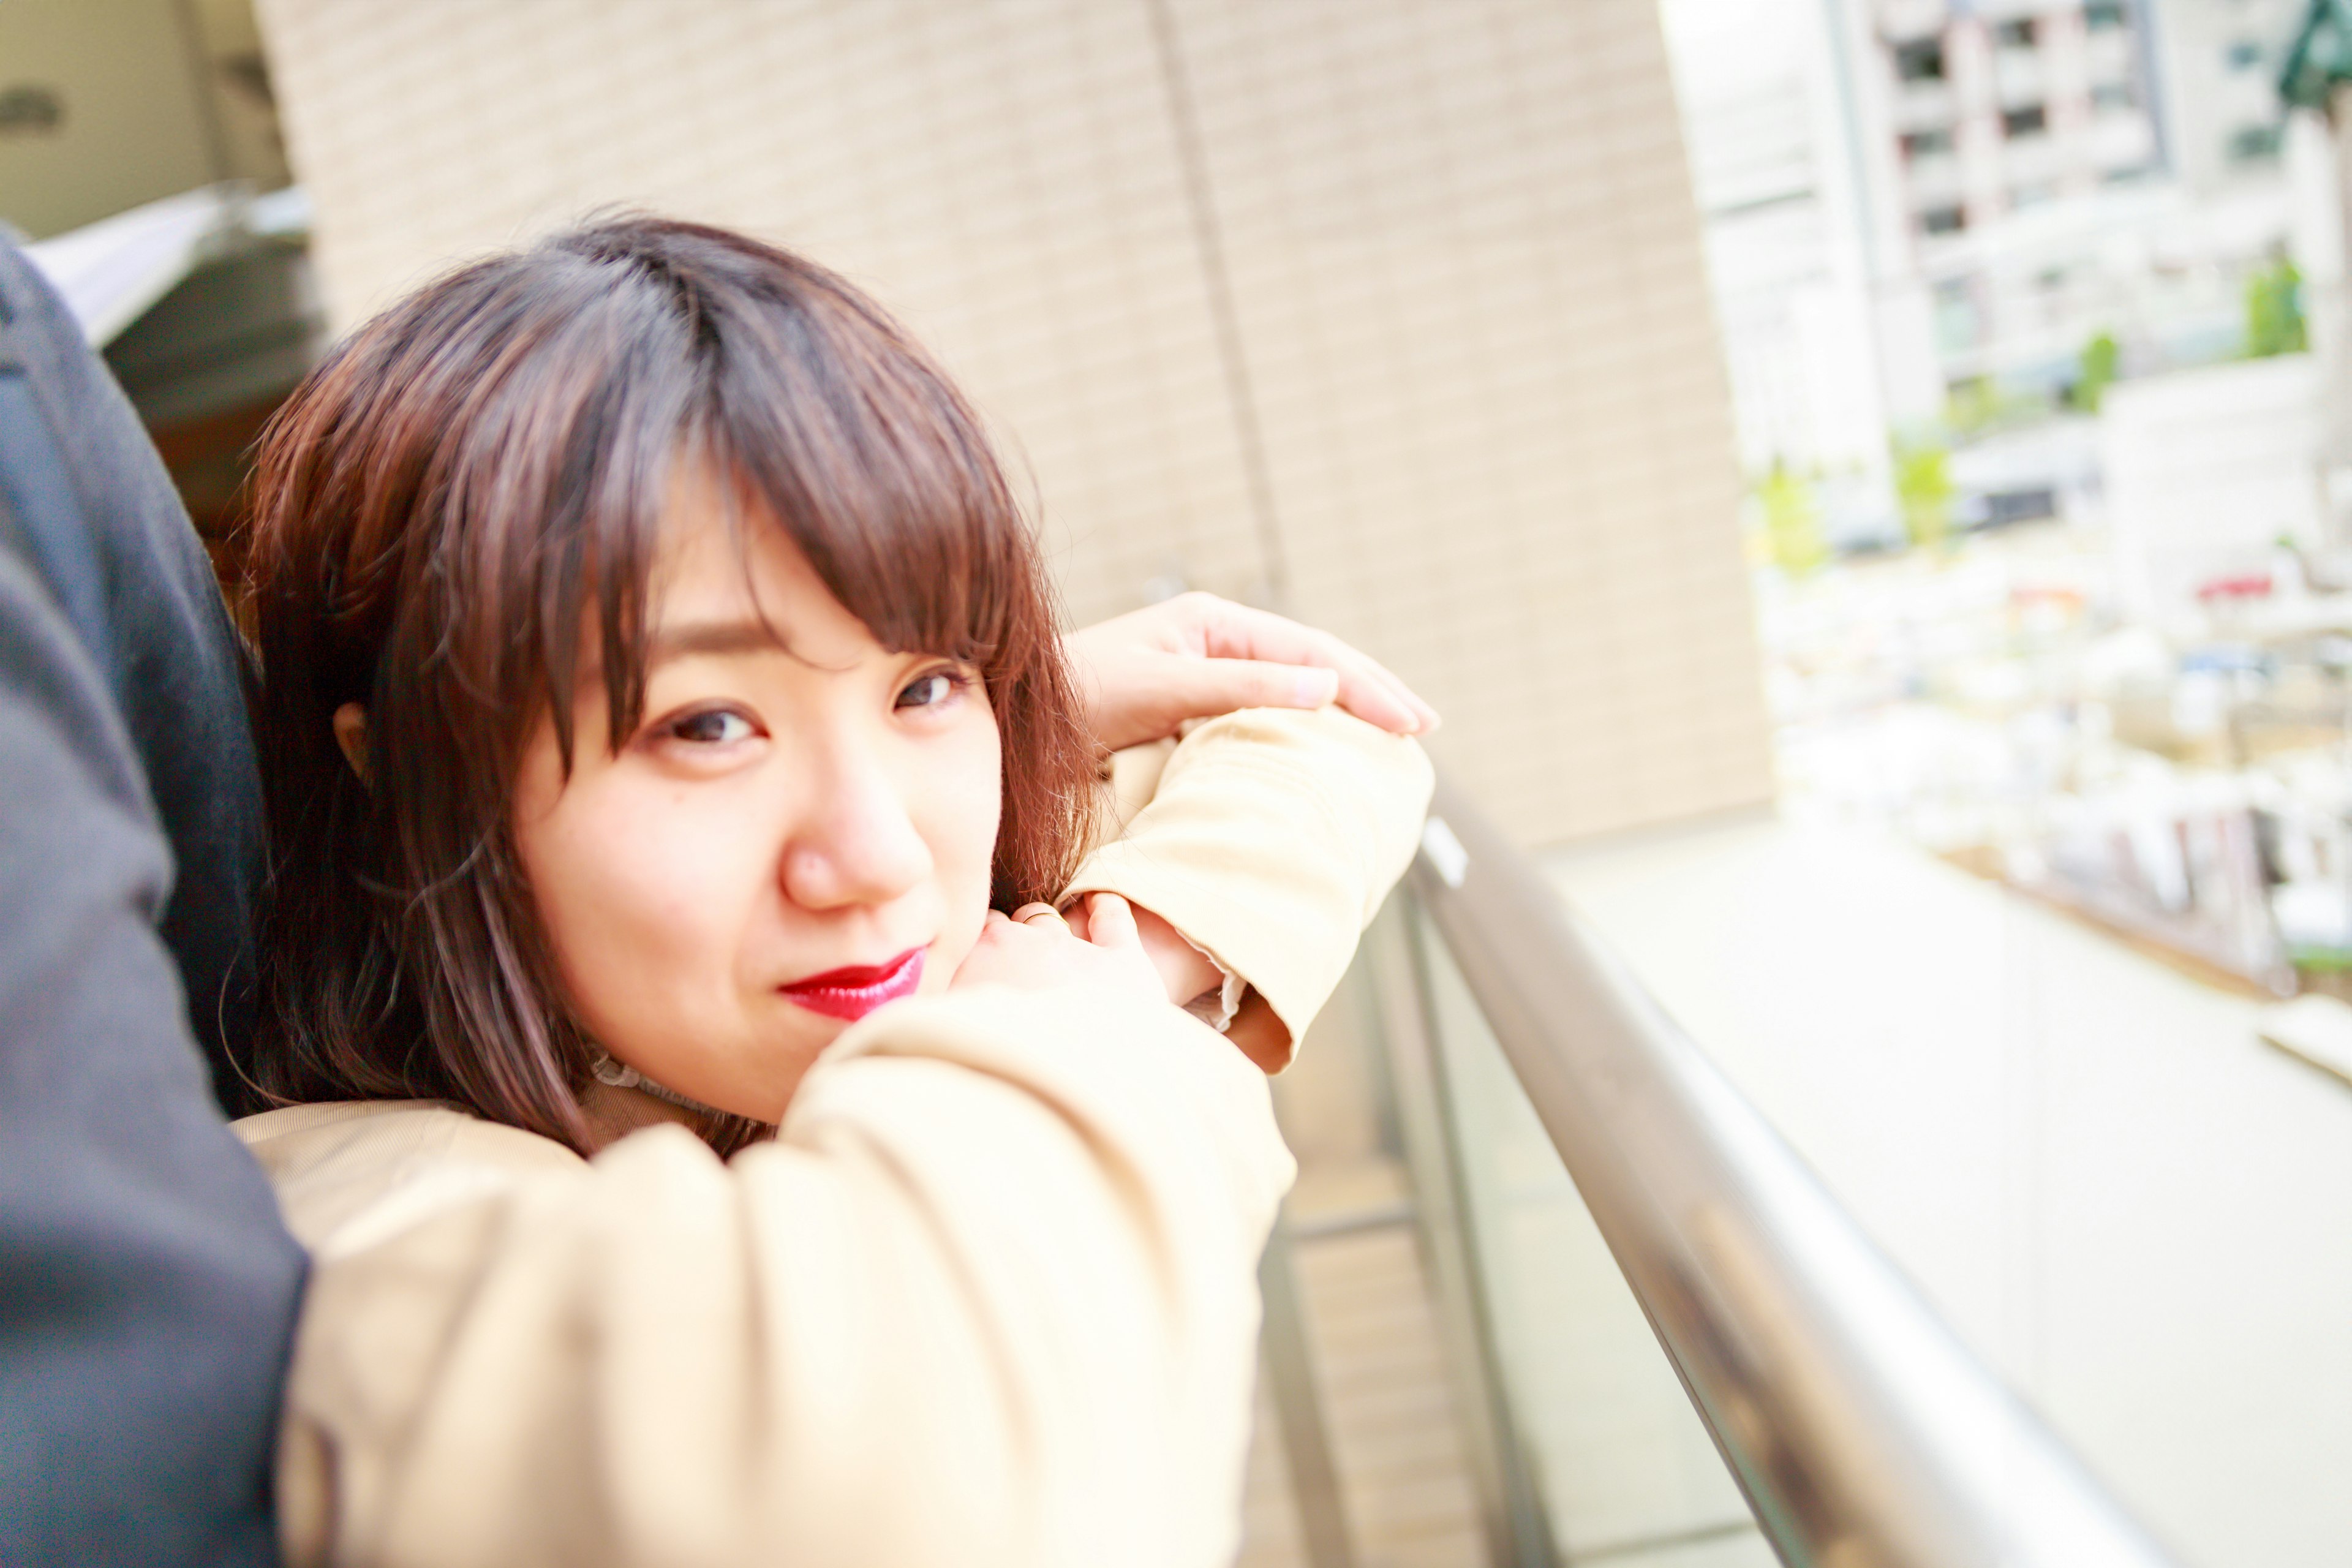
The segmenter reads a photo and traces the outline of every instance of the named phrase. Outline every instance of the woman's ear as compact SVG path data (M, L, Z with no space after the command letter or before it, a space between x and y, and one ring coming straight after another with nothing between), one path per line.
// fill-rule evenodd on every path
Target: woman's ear
M332 727L338 745L353 773L364 786L370 783L367 761L367 714L363 706L356 702L346 702L337 709L332 717Z

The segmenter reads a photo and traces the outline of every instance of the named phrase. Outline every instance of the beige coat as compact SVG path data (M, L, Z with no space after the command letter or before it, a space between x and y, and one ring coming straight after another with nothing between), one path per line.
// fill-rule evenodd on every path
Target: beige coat
M1265 1080L1232 1046L1179 1008L1116 997L982 988L894 1005L845 1031L805 1078L775 1139L723 1162L677 1126L647 1128L584 1160L550 1141L426 1102L355 1102L289 1108L238 1123L314 1261L289 1380L278 1504L293 1563L520 1564L1208 1565L1234 1552L1258 1315L1254 1263L1294 1167L1274 1125ZM1173 751L1126 837L1091 858L1073 890L1114 889L1168 918L1303 1030L1348 963L1358 932L1410 858L1431 784L1419 748L1332 711L1237 713L1199 727Z

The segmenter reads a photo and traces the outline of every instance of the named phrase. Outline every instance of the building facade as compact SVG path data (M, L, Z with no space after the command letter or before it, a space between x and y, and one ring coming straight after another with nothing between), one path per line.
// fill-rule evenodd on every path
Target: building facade
M1861 161L1873 191L1874 247L1884 276L1915 280L1945 387L1986 403L2018 396L2062 401L2083 376L2083 351L2094 336L2113 336L2128 370L2153 370L2227 358L2242 345L2245 281L2284 252L2290 202L2279 159L2283 116L2271 80L2301 6L2284 0L1826 0L1842 13L1853 68L1849 89Z

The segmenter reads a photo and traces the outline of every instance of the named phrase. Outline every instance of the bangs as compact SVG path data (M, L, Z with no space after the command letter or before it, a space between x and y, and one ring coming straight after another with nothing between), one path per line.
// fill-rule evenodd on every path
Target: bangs
M837 599L887 648L950 656L985 668L1006 643L1018 601L1027 587L1025 529L974 416L934 368L879 320L858 321L850 342L794 342L803 335L840 336L840 321L762 311L726 338L712 379L709 448L713 460L737 478L748 500L781 523Z
M948 657L978 668L1001 708L1006 684L1036 656L1035 601L1045 592L1024 522L974 411L896 323L826 271L782 253L715 247L658 267L602 228L551 243L591 263L604 286L572 343L549 343L552 359L573 362L551 379L592 389L569 414L571 458L548 475L540 504L498 509L509 516L539 514L527 623L564 756L572 755L571 717L586 595L594 593L613 743L642 719L651 585L667 510L687 469L711 475L741 552L752 528L780 526L831 593L886 648Z

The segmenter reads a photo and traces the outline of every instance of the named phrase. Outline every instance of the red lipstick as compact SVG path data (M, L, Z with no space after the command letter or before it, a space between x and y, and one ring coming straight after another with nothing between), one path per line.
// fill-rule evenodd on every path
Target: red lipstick
M853 1022L891 1001L915 994L923 972L924 949L918 946L880 965L843 967L779 987L782 994L798 1005L826 1016Z

